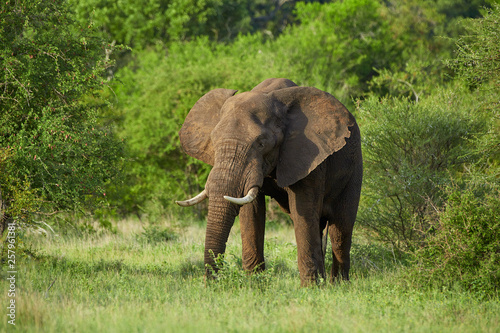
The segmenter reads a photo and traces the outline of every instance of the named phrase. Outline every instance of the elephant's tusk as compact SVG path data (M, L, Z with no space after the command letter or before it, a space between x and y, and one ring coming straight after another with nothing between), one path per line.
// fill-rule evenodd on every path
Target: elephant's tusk
M207 191L205 190L203 190L203 191L194 197L190 199L183 201L175 201L177 204L183 207L185 207L192 206L199 203L204 200L208 197Z
M257 196L259 191L259 187L254 187L252 188L251 188L246 196L242 198L236 198L228 196L224 196L224 200L225 199L231 202L239 205L243 205L249 203L251 203Z

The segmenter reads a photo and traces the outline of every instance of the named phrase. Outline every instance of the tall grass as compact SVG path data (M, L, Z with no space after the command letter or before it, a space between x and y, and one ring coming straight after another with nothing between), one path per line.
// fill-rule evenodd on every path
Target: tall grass
M217 281L206 284L203 278L204 267L202 262L204 227L202 223L167 223L157 226L157 233L167 229L177 235L170 240L150 242L144 241L144 235L153 232L132 221L123 221L117 224L115 233L110 232L45 238L35 235L25 235L24 244L31 244L31 255L19 255L16 331L25 332L239 332L291 332L314 331L340 332L389 331L435 332L442 331L468 331L495 332L500 326L500 303L498 299L481 300L464 290L420 289L413 288L410 281L402 281L401 265L389 250L372 245L359 235L356 239L353 254L354 266L351 282L334 285L325 284L310 288L300 288L296 260L296 249L293 229L287 226L269 226L266 238L266 257L268 269L263 274L249 275L241 271L241 244L238 224L234 227L229 241L224 266ZM0 324L0 332L12 328L4 317ZM0 300L3 309L8 300L7 293L2 292ZM1 282L2 290L6 290L7 284L4 277Z

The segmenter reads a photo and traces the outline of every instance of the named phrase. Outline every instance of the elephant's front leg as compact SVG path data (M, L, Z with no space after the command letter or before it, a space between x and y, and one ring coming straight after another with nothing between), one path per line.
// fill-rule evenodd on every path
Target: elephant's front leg
M261 271L265 269L264 256L265 215L265 196L263 193L259 193L258 197L252 202L241 207L239 217L240 215L240 223L242 242L242 254L243 268L247 271Z
M293 185L288 189L290 201L290 207L291 215L294 225L297 247L299 272L302 286L307 286L316 283L319 277L325 278L324 256L322 250L322 239L320 228L320 220L323 202L323 184L319 183L319 179L312 177L308 177Z

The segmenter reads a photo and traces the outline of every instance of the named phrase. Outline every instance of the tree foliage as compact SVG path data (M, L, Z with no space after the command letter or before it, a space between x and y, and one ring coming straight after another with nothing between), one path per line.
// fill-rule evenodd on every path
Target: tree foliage
M93 25L78 26L71 18L67 4L64 0L47 1L3 1L0 8L0 59L2 70L0 80L0 136L2 181L1 186L2 196L6 206L6 214L16 218L15 211L42 212L49 213L83 206L94 198L103 198L105 184L115 177L119 171L122 146L108 129L101 127L98 111L101 103L95 97L106 84L103 74L110 63L106 61L105 52L111 47L95 36ZM33 198L43 199L43 209L38 205L30 206L20 202L18 193L23 190Z
M459 77L467 83L471 89L475 90L483 95L483 105L479 111L490 118L487 135L478 137L480 149L480 153L484 156L482 160L488 164L487 168L494 177L500 173L500 103L498 97L500 93L500 53L498 49L500 42L499 26L500 18L500 4L488 10L484 18L465 21L464 25L467 33L458 38L456 56L453 60L448 61L448 65L456 71Z
M159 42L166 42L189 39L196 36L205 35L210 36L217 40L237 35L238 31L249 31L249 22L244 19L248 17L247 6L248 1L242 0L235 1L213 0L194 1L190 0L151 0L146 2L142 1L127 1L119 3L100 0L87 0L85 1L72 1L78 18L83 21L93 20L102 30L108 38L132 46L141 48Z
M139 1L135 0L123 1L119 3L102 0L70 0L75 9L76 17L83 22L87 22L90 18L97 25L108 39L140 49L158 44L169 45L174 42L195 40L200 37L206 37L213 41L226 42L232 41L240 35L252 33L262 33L268 37L278 36L285 28L289 24L294 21L293 11L296 0L275 0L271 1L257 0L157 0Z
M399 52L391 36L388 22L383 19L380 2L374 0L350 0L325 4L315 3L298 3L295 11L297 18L302 24L288 28L272 45L271 50L273 56L280 59L282 68L287 69L296 77L300 78L300 83L317 87L330 92L342 101L347 101L354 96L359 96L367 90L367 84L377 69L388 67L391 60L395 62Z
M498 152L500 147L499 133L498 72L499 55L498 48L498 23L500 16L500 6L496 5L483 18L467 22L466 29L471 33L458 40L458 56L450 63L469 87L471 95L480 96L480 102L470 118L482 118L486 120L483 130L475 134L475 138L471 141L474 146L466 155L474 157L463 177L456 177L453 184L445 188L446 204L438 210L437 217L431 224L432 228L426 235L425 246L416 251L415 258L417 265L414 270L418 273L420 280L432 278L435 284L450 285L457 283L468 289L487 295L498 293L500 289L500 237L498 217L500 206L500 173Z

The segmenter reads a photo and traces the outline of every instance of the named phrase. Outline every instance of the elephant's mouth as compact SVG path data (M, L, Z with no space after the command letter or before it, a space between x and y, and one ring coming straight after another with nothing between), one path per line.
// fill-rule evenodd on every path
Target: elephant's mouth
M254 185L248 192L245 196L241 198L237 198L229 196L223 196L228 201L241 206L252 202L257 196L259 192L259 187ZM174 201L179 205L183 207L193 206L203 201L208 197L208 193L206 189L205 189L194 197L190 199L182 201Z

